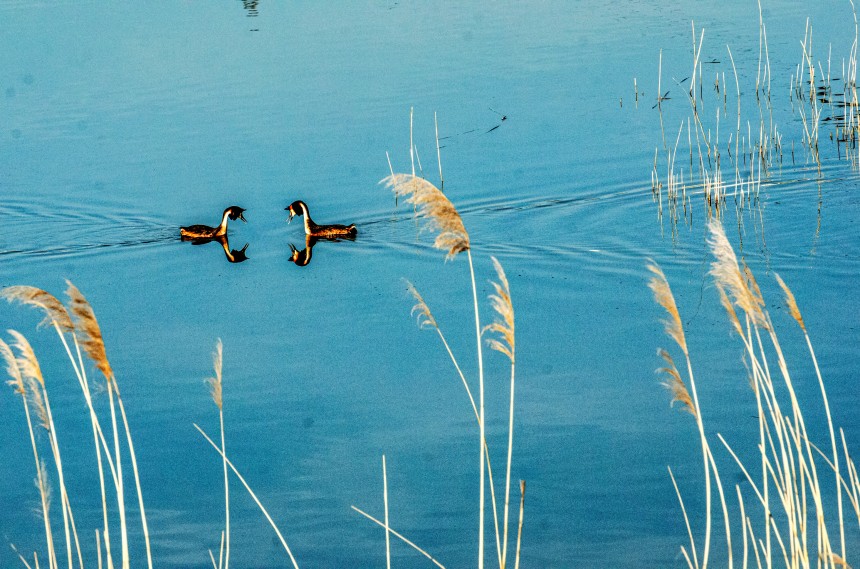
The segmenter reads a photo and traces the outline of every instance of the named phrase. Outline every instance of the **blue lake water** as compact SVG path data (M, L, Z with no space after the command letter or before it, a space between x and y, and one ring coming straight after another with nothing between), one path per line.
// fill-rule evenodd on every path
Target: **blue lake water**
M68 278L93 304L127 409L138 456L156 567L207 567L223 526L222 462L192 426L217 433L218 415L205 384L216 339L224 343L224 405L228 454L278 522L301 567L383 566L385 532L349 509L353 505L383 517L381 456L387 461L391 525L450 567L475 565L477 553L478 431L466 393L434 331L417 329L404 277L422 292L471 382L477 381L474 322L466 256L446 262L405 206L378 182L393 170L410 173L410 108L421 173L438 185L434 115L438 118L444 190L459 210L471 239L480 297L493 293L491 255L499 258L510 280L517 325L517 398L513 478L527 480L522 566L682 566L686 529L666 466L672 466L698 530L704 505L698 435L692 417L668 406L670 395L659 385L657 347L671 347L647 283L646 259L658 261L670 280L684 322L708 430L743 444L757 441L758 423L741 352L712 284L702 189L689 185L691 216L677 220L652 196L651 169L666 178L666 152L682 129L677 159L689 179L687 87L693 66L693 28L702 31L702 121L724 156L723 177L735 178L726 150L738 118L729 45L740 82L744 143L771 117L755 100L759 55L759 10L749 2L704 3L570 2L474 4L375 0L325 6L314 3L159 3L111 9L93 2L0 2L0 217L0 285L33 284L62 298ZM774 271L793 289L804 316L828 387L835 423L860 442L857 377L860 366L860 201L857 165L832 138L832 122L820 122L820 169L804 145L803 119L792 89L808 20L813 25L813 59L838 92L856 32L850 2L764 2L773 113L784 153L761 178L758 202L737 212L731 197L723 218L729 239L758 277L807 412L818 421L824 413L803 337L784 308ZM30 338L47 379L78 528L90 560L101 513L92 439L82 398L54 332L35 328L42 315L2 303L0 322ZM21 404L10 388L0 398L0 536L28 555L45 547L32 457ZM287 567L290 560L238 482L231 487L232 566ZM488 439L499 489L507 432L508 362L486 350ZM308 266L293 265L290 246L305 248L300 223L287 224L284 208L297 198L307 202L317 222L356 223L357 240L317 243ZM179 240L180 225L216 222L226 206L242 205L248 222L230 224L229 250L248 245L246 262L229 263L219 243L196 245ZM431 566L418 553L395 541L391 551L398 566ZM138 525L133 525L132 567L145 566ZM0 542L0 568L18 563L15 553ZM654 109L662 49L661 88L670 98ZM740 470L725 467L724 482L742 483ZM490 303L482 302L481 319L492 322ZM825 428L809 427L825 443Z

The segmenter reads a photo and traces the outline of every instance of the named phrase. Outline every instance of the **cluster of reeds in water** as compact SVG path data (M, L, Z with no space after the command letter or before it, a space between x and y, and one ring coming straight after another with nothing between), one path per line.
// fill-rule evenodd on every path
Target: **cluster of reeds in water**
M759 1L759 54L755 88L755 119L743 120L741 88L735 61L730 46L725 47L734 80L727 81L726 71L714 70L713 88L704 88L709 81L707 68L720 64L717 60L703 61L701 56L705 33L692 25L692 71L687 79L677 82L689 104L690 114L681 121L677 130L664 127L663 108L672 90L663 87L662 50L660 54L656 107L660 113L662 145L655 148L651 177L652 196L657 204L660 220L667 214L674 230L678 221L693 222L693 194L703 196L702 208L707 214L719 216L731 200L738 211L758 202L761 185L773 167L782 164L787 154L795 161L794 143L788 147L774 116L771 87L772 81L766 26ZM803 129L801 144L809 161L821 171L821 159L819 143L821 125L830 122L835 127L830 137L836 144L837 154L847 156L855 167L860 167L860 107L857 90L857 60L858 38L857 16L853 0L849 0L855 23L855 37L846 60L842 64L842 93L834 92L833 85L840 80L831 77L831 49L825 64L814 58L811 24L808 20L801 45L802 57L791 80L789 96L793 110L799 115ZM729 121L728 138L723 144L720 140L720 120ZM679 154L682 138L686 138L688 155ZM736 95L730 103L729 91L733 86ZM637 102L640 95L634 79ZM728 164L729 174L723 173Z
M688 533L689 545L680 548L689 568L706 569L710 560L713 525L722 523L727 551L721 566L738 567L839 568L848 567L846 531L851 509L860 524L860 479L843 431L834 428L823 378L801 312L789 287L776 275L790 313L802 331L819 385L829 437L825 444L814 444L802 409L806 406L798 397L786 359L757 281L746 264L739 262L718 219L709 221L709 246L714 256L710 272L731 326L742 342L758 422L755 464L744 463L735 448L718 432L716 438L726 453L714 452L714 435L706 429L680 313L664 273L654 262L648 266L653 275L649 283L658 303L667 311L666 330L683 355L685 371L680 371L668 351L658 351L666 365L660 370L666 377L665 385L696 421L702 456L706 513L702 517L689 514L670 468ZM719 471L719 454L742 470L746 483L726 488ZM703 519L704 531L694 530ZM719 501L719 514L714 506L715 499ZM736 499L737 510L728 505Z
M477 447L479 486L478 568L485 567L485 513L488 492L494 530L498 567L519 566L526 482L520 481L519 517L515 551L510 555L512 465L516 359L514 312L508 280L500 263L492 257L498 280L492 283L495 292L489 300L498 317L489 325L482 325L469 237L459 213L445 194L431 183L413 174L393 174L382 181L415 208L416 214L426 220L427 227L436 234L433 246L446 252L446 260L465 252L468 261L473 297L478 370L477 397L427 303L411 283L406 286L416 302L412 313L418 315L420 326L434 330L442 342L467 393L478 426ZM141 527L144 536L147 566L153 567L146 514L131 431L115 374L107 357L101 332L92 308L77 288L68 282L68 307L45 290L27 286L7 287L0 294L8 300L35 307L45 312L45 323L53 327L60 338L85 399L91 421L102 504L102 526L95 531L98 568L141 566L132 560L129 544L129 505L123 461L125 456L130 457ZM5 358L13 389L22 397L34 455L46 544L44 555L33 554L33 566L22 553L18 555L27 569L47 563L49 569L83 567L94 563L85 559L72 507L75 498L68 496L58 438L52 419L47 387L32 348L22 334L11 330L12 346L0 340L0 353ZM485 342L510 360L510 402L508 412L508 434L503 496L498 495L485 433L485 407L484 358L482 346ZM230 561L230 475L240 481L276 533L294 568L299 566L279 528L240 472L228 457L226 448L222 374L223 348L219 339L213 354L214 376L206 381L219 414L220 445L195 423L195 427L221 457L224 476L224 525L216 555L210 548L209 555L214 569L228 569ZM50 500L50 476L37 441L31 413L33 409L47 433L60 494L64 539L55 535ZM402 540L440 567L444 567L438 560L389 526L387 475L383 455L384 522L357 508L352 508L385 529L387 563L390 568L390 536ZM88 376L82 354L86 353L106 380L110 418L107 426L94 404L92 381ZM118 517L121 552L113 548ZM118 409L124 436L120 435Z

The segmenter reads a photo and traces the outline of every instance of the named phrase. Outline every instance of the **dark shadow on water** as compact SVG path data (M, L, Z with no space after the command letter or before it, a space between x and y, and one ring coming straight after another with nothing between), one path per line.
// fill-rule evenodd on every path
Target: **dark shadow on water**
M226 235L213 238L206 238L202 239L198 238L191 238L181 237L181 241L190 241L194 245L202 245L211 242L218 242L222 247L222 249L228 262L233 263L239 263L248 260L246 253L249 244L247 242L240 250L232 249L230 247L228 238Z
M301 267L306 266L311 262L313 249L315 245L321 241L326 242L355 241L355 236L347 236L336 238L325 238L305 235L305 249L299 250L292 243L288 243L291 250L290 261Z

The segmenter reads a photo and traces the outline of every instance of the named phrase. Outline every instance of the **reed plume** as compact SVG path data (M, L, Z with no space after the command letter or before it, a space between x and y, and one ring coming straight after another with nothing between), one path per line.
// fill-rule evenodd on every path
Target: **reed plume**
M685 336L679 312L672 293L665 275L660 267L656 265L653 261L649 261L647 269L655 275L649 281L649 288L653 291L655 299L666 311L669 318L662 321L664 324L666 333L676 342L685 354L688 354Z
M470 249L470 240L459 213L444 193L425 179L406 174L394 174L382 180L386 186L390 187L397 197L405 196L407 203L413 204L418 214L425 218L428 229L438 233L434 242L434 248L447 251L446 258L451 259L459 253Z
M4 298L9 302L17 302L38 308L45 312L45 318L39 325L50 325L54 322L65 331L72 331L75 327L66 309L58 299L46 291L35 287L18 285L4 288L0 293L0 297Z
M15 339L14 346L20 354L15 360L22 380L21 387L26 391L27 399L38 416L43 428L47 431L51 432L51 423L42 393L44 388L44 380L39 363L31 346L25 337L15 330L7 330Z
M708 224L710 234L709 245L716 259L712 264L710 273L715 279L716 283L725 289L735 305L751 318L755 325L763 329L769 329L763 310L764 303L755 280L750 278L752 273L746 267L741 271L736 255L726 236L721 223L713 218Z
M775 277L779 285L782 289L785 295L785 300L791 315L797 322L803 331L806 332L806 327L795 298L792 292L778 274L774 274Z
M49 515L50 509L50 495L44 463L40 458L36 442L27 394L27 387L18 360L7 343L0 339L0 352L6 364L11 380L7 382L22 399L29 434L37 472L36 485L40 495L48 558L50 568L56 566L56 560ZM40 415L43 419L43 425L47 425L47 417L37 388L32 388L31 392L38 396Z
M408 292L415 299L416 303L411 310L411 314L417 318L419 328L424 329L428 327L439 330L438 325L429 307L421 295L411 282L405 280Z
M671 356L666 350L658 349L658 355L666 361L667 366L657 369L658 372L666 374L669 378L662 385L668 389L673 396L672 403L679 402L684 406L684 409L697 418L697 412L695 406L687 388Z
M81 343L88 355L110 384L113 380L113 372L107 357L101 331L93 310L91 306L82 293L71 282L66 280L68 287L66 292L71 304L71 310L77 324L76 329L82 334Z
M484 328L484 333L492 332L500 335L501 341L492 338L487 340L487 344L493 349L506 355L513 365L515 361L515 335L514 312L511 299L509 284L502 266L495 257L491 257L500 282L490 282L495 290L495 294L489 296L493 308L500 318Z

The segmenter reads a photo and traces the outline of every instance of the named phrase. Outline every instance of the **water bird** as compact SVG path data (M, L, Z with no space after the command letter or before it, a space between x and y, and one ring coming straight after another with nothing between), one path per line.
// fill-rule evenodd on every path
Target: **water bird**
M193 225L180 228L180 234L183 239L213 239L225 235L227 231L228 219L233 220L240 219L244 222L247 222L243 215L245 209L237 206L229 206L223 213L220 225L216 227L211 227L204 225Z
M335 224L317 224L310 218L308 207L303 201L297 200L284 209L289 212L288 223L291 222L293 217L297 215L304 216L304 226L306 235L326 239L331 239L344 238L351 239L356 236L357 230L354 224L347 225Z

